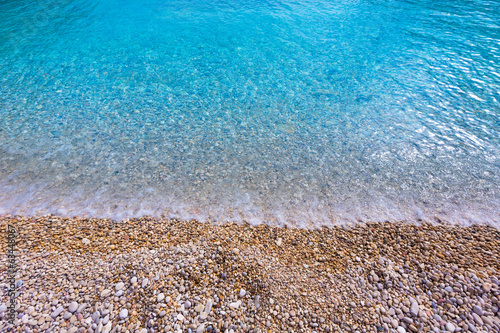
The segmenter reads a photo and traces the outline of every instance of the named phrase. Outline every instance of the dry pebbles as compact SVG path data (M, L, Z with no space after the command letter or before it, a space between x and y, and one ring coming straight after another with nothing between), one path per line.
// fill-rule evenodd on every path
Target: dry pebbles
M352 228L338 227L309 230L228 224L218 226L191 221L163 220L144 218L115 223L105 220L46 216L41 218L5 217L1 219L4 230L7 222L17 227L17 251L19 291L16 330L30 332L275 332L500 332L500 262L498 254L500 235L499 230L485 226L460 227L393 223L362 223ZM1 297L0 316L6 317L7 283L0 284ZM0 331L7 331L8 325L4 319L0 324ZM7 259L2 256L2 272L6 271ZM2 242L2 253L6 252L6 243Z

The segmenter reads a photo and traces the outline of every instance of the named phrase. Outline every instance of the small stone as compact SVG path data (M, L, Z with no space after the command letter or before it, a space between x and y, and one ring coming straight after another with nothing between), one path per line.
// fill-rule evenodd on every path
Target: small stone
M246 295L246 291L242 288L241 290L240 288L239 297L241 298L245 296Z
M184 321L185 317L181 314L178 314L176 318L178 319L176 320L182 321L180 322Z
M282 238L278 238L276 241L276 244L279 248L282 244Z
M164 293L159 293L161 294L158 294L157 298L157 302L161 302L163 301L165 297Z
M110 322L109 322L103 327L102 332L103 333L109 333L111 331L112 327L112 323Z
M420 310L419 307L418 303L415 301L411 303L410 313L414 316L418 316L419 310Z
M77 327L73 327L69 329L67 333L74 333L79 329Z
M229 306L234 309L238 309L239 308L241 304L241 300L239 300L236 302L230 303Z
M82 244L85 245L86 245L90 244L90 240L86 238L83 238L82 240Z
M474 320L477 324L481 326L485 324L484 323L482 319L478 314L474 313L472 313L472 316Z
M240 251L238 248L234 248L233 251L233 252L235 255L239 255Z
M137 282L137 276L136 278L135 276L131 278L130 283L133 284Z
M123 294L123 290L120 290L116 292L114 296L117 297L121 297Z
M195 311L199 313L203 311L204 307L202 304L197 304L199 305L195 306Z
M22 318L21 317L21 321L24 325L25 324L29 321L29 316L28 314L24 314Z
M493 326L493 323L492 318L487 316L484 316L482 317L483 321L486 325Z
M473 308L473 310L477 315L482 316L484 315L484 313L481 307L480 307L476 305Z
M7 306L5 304L1 304L3 305L0 305L0 313L6 312L7 310Z
M97 311L93 313L91 319L92 317L92 321L95 321L93 322L98 323L100 315L100 313L101 312Z
M204 313L205 311L208 315L211 311L212 307L213 304L212 299L209 299L207 302L206 307L205 305L205 310Z
M405 327L404 329L402 326L400 326L397 328L397 332L400 333L406 333Z
M80 313L87 307L87 303L84 303L80 305L77 310L76 313Z
M411 323L408 327L412 332L417 333L419 330L412 324Z
M196 330L196 333L204 333L205 331L205 324L201 324L201 326L200 324Z
M66 321L67 320L71 318L72 317L72 313L68 311L63 315L63 317Z
M204 320L208 317L208 314L205 312L201 312L200 314L200 318Z
M166 315L166 311L162 310L159 314L160 317L164 317Z
M120 311L119 315L120 319L125 319L128 315L128 310L126 309L124 309Z
M192 305L190 301L189 300L184 303L184 307L185 309L189 309L191 306Z
M107 297L111 292L112 291L108 289L104 289L101 293L101 297Z
M454 332L456 328L455 327L453 324L448 322L447 324L446 322L445 328L446 326L447 331L452 332Z
M491 288L492 288L492 284L488 283L484 283L482 286L484 291L486 292L490 292Z
M117 291L119 291L123 289L124 287L124 283L122 282L120 282L116 284L115 289Z
M260 306L260 295L256 295L254 302L255 307L258 309Z
M75 312L78 308L79 304L77 302L73 302L69 305L68 309L71 313Z
M147 285L149 281L149 280L150 279L146 278L144 279L143 280L141 286L143 288L145 288Z
M63 306L59 306L51 315L52 318L55 318L61 314L64 309Z

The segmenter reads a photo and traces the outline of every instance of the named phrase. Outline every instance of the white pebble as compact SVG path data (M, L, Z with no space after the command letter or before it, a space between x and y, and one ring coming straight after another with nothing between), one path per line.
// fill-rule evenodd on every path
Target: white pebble
M410 311L412 315L417 316L418 316L419 310L419 306L417 302L415 301L411 303L411 306Z
M446 325L446 329L450 332L454 332L456 328L455 327L452 323L447 323Z
M51 316L53 318L55 318L61 314L64 309L63 306L59 306L56 310L55 309Z
M234 309L238 309L241 304L241 300L239 300L236 302L230 303L229 306Z
M102 332L103 333L109 333L111 331L112 327L112 323L110 322L109 322L103 327Z
M149 280L150 279L146 278L144 279L143 280L141 286L143 288L145 288L147 285L149 281Z
M90 244L90 240L86 238L83 238L82 240L82 244L85 245L86 245Z
M68 309L71 313L75 312L78 308L78 304L77 302L73 302L69 305Z
M79 313L80 313L87 307L87 303L83 303L83 304L79 306L76 312Z
M131 283L132 284L136 282L137 282L137 277L133 276L135 277L132 277L130 281Z
M201 326L200 324L196 330L196 333L204 333L205 331L205 324L201 324Z
M157 302L161 302L163 301L165 297L164 293L159 293L161 294L158 294L157 298Z
M206 306L205 307L205 311L203 312L207 312L205 313L209 314L212 308L213 302L212 304L212 299L209 299L207 302Z
M260 306L260 295L256 295L254 302L255 307L258 309Z
M115 289L117 291L122 290L124 287L124 283L122 282L120 282L116 284Z
M104 289L101 293L101 297L107 297L111 292L112 291L108 289Z
M239 296L241 298L245 296L246 295L246 291L244 289L240 289Z
M119 316L122 319L126 318L128 315L128 310L126 309L124 309L120 311Z

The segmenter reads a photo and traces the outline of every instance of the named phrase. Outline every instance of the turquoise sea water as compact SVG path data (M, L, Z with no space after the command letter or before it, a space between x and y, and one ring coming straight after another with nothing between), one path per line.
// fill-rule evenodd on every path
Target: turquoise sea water
M459 223L488 222L500 225L500 2L496 0L478 1L393 1L379 0L364 1L122 0L14 0L0 3L0 213L80 215L120 219L146 215L298 225L327 225L351 221L422 220Z

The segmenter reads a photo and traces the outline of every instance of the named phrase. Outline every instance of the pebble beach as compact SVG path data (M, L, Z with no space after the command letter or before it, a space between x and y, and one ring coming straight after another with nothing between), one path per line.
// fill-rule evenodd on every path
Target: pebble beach
M441 225L397 223L360 223L354 226L337 226L311 230L263 225L200 223L196 221L143 218L115 222L103 219L5 216L0 219L4 235L8 224L16 227L16 320L13 326L6 321L9 302L7 276L7 243L4 236L1 244L0 331L29 332L192 332L490 332L500 332L500 262L499 258L500 230L489 226L458 227Z

